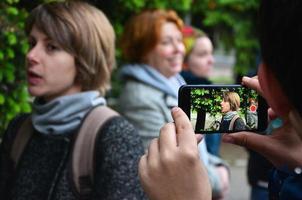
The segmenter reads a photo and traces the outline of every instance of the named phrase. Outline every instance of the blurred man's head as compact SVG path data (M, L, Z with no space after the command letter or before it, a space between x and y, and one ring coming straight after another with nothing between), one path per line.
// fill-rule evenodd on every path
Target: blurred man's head
M302 17L302 0L262 0L260 10L260 38L263 62L265 64L260 67L259 76L259 80L262 87L268 95L274 92L277 93L284 93L287 97L290 103L300 114L302 117L302 103L301 105L302 97L301 90L299 90L301 76L300 72L302 53L301 49L302 47L302 25L301 21ZM281 97L277 99L280 103L276 106L280 107L288 102L286 98L284 99ZM268 78L273 81L267 80L263 81L263 77L269 77L271 73L275 76ZM273 84L275 79L280 84L279 91L277 91L278 85ZM269 102L271 100L267 97ZM282 111L284 113L286 109Z

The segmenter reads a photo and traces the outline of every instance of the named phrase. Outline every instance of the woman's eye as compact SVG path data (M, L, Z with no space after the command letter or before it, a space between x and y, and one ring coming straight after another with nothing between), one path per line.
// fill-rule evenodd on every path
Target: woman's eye
M28 43L30 49L31 49L35 46L36 42L32 40L29 40Z
M50 43L46 45L47 52L48 51L50 52L54 51L59 50L59 47Z
M166 40L165 40L161 42L162 45L166 45L170 44L170 42Z
M180 43L183 43L183 39L184 38L180 37L176 40Z
M195 51L195 52L198 57L203 57L208 55L210 54L206 51L202 50L199 50Z

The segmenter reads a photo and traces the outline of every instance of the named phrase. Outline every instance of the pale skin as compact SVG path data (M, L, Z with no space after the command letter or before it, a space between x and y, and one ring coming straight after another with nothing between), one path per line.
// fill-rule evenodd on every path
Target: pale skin
M197 142L201 139L201 135L195 135L190 122L187 116L180 108L177 107L172 109L172 116L175 123L168 123L161 129L159 138L152 141L148 149L148 153L141 157L139 164L139 174L142 185L151 200L165 200L169 199L178 200L188 199L193 200L211 200L211 189L207 175L207 172L203 164L200 160L198 154Z
M81 92L81 86L75 83L76 71L75 60L73 56L64 50L57 44L49 38L42 32L38 30L34 25L29 35L29 39L30 48L26 56L26 65L28 86L28 90L31 95L37 97L42 97L46 101L50 101L58 97L62 96L69 95Z
M221 111L222 113L226 113L232 110L230 108L230 103L226 101L223 100L221 103Z
M174 76L181 71L185 52L185 47L184 47L182 34L175 24L171 22L167 22L162 25L161 30L159 41L155 47L146 57L146 63L157 70L167 78Z
M220 182L222 189L222 191L219 197L216 197L215 200L222 200L226 198L228 193L229 193L229 184L230 186L229 179L229 174L226 168L227 167L221 166L220 166L216 168L218 175L219 173L220 178Z
M267 101L271 108L269 114L271 118L280 117L283 121L283 126L273 131L272 136L266 136L245 132L241 132L229 134L223 136L223 141L247 147L261 154L273 163L277 167L286 167L289 169L294 169L302 166L302 156L301 158L302 150L302 120L298 113L291 106L279 83L273 74L265 64L261 64L258 74L258 77L251 78L243 77L243 84L251 88L255 89L266 98ZM273 85L275 87L269 87Z
M187 64L190 70L195 76L200 77L207 78L209 77L213 67L215 61L213 55L213 47L212 43L208 37L201 37L196 40L196 41L194 46L189 56L186 64Z

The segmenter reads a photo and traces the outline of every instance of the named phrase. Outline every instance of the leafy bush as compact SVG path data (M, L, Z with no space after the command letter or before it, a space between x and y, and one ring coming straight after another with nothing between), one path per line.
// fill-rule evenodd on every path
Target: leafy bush
M24 112L30 112L31 109L29 101L29 96L26 89L24 63L24 56L28 48L28 45L23 31L24 25L24 21L27 15L26 11L16 7L18 0L5 0L0 2L0 27L1 31L0 36L0 83L1 81L0 90L0 136L2 135L8 123L17 113Z
M245 88L237 88L233 89L223 88L220 90L211 89L207 89L201 88L203 89L195 89L191 91L192 111L198 112L198 111L202 110L205 112L209 113L214 117L217 115L221 114L221 103L223 99L223 91L232 91L237 92L240 98L241 106L241 112L245 115L248 108L248 100L251 98L257 100L257 93L253 90L249 90Z
M216 39L218 39L222 43L226 50L231 49L236 49L236 57L235 72L240 75L247 74L251 69L256 68L257 61L257 57L259 57L259 45L257 37L257 19L258 9L260 1L258 0L195 0L192 9L193 13L202 13L204 16L202 23L205 27L210 27L214 29Z

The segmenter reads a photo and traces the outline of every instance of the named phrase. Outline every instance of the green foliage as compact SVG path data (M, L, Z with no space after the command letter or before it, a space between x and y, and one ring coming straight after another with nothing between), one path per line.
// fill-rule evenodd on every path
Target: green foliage
M238 74L242 75L247 73L249 69L256 67L256 58L259 53L259 46L257 36L257 12L259 4L259 0L196 0L192 9L193 13L203 13L205 19L201 23L205 26L213 28L215 33L217 33L220 42L222 42L226 50L233 48L236 50L236 60L235 69Z
M160 0L148 0L150 1L146 1L146 7L151 8L156 8L171 9L175 10L180 13L186 12L190 10L191 6L192 0L178 0L176 3L175 0L168 0L164 1Z
M220 103L222 100L222 94L221 92L217 90L201 89L191 90L192 106L192 108L194 111L203 110L206 112L211 113L211 115L216 116L216 114L220 113L221 109Z
M105 0L101 1L95 0L86 0L103 10L110 20L114 27L117 34L117 54L118 66L121 65L119 45L119 39L125 24L132 15L146 8L154 8L173 9L177 11L179 15L183 17L191 12L193 16L197 14L204 17L200 24L209 27L218 36L219 40L227 50L233 48L236 50L236 69L238 74L244 74L251 67L255 66L255 58L259 48L256 36L256 21L257 9L259 5L259 0L177 0L168 0L164 1L160 0ZM20 112L30 112L29 96L26 91L24 64L24 55L28 48L23 30L24 26L24 22L27 15L25 8L29 10L38 4L44 2L53 1L51 0L38 0L34 1L16 0L1 0L0 5L0 86L0 136L7 125L8 121ZM111 94L115 97L119 94L121 85L118 77L114 73L113 80L113 90ZM220 99L218 96L210 101L205 102L206 106L216 105L210 109L215 111L219 110L217 105Z
M117 38L119 38L123 30L124 25L129 19L133 15L145 9L159 8L166 9L172 9L177 11L181 15L185 13L190 11L191 5L192 0L178 0L177 2L174 0L165 0L167 1L159 0L106 0L102 1L92 0L86 0L91 3L92 3L103 11L108 17L113 25L117 35Z
M241 107L240 111L245 115L248 109L248 101L251 97L252 98L257 100L257 94L254 90L250 90L242 87L238 88L232 89L224 88L220 89L222 90L208 89L195 89L191 91L192 111L197 113L200 109L208 113L213 117L215 117L219 115L221 115L221 103L223 99L223 93L227 91L232 91L237 92L240 98L241 106Z
M0 136L2 135L9 121L17 114L21 112L30 112L31 108L29 102L29 97L26 88L24 66L24 56L28 48L28 45L23 31L24 25L24 21L27 15L26 11L17 7L19 0L6 0L0 2L0 27L1 31L0 36L0 83L1 81L0 90Z

